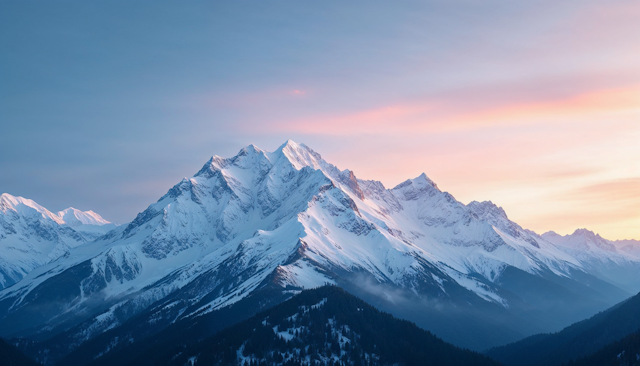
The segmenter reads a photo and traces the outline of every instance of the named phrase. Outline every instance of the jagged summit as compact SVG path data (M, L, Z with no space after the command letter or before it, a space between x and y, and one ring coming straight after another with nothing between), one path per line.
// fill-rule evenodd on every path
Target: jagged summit
M33 200L18 196L14 196L4 192L0 197L0 210L6 214L9 211L13 211L20 214L35 214L36 212L46 218L54 221L59 224L64 224L63 219L57 215L54 214L42 206L38 204Z
M30 199L5 193L0 194L0 210L5 214L9 211L13 211L20 214L32 214L39 213L44 218L50 219L59 224L65 224L73 227L81 225L106 225L111 223L103 218L98 214L92 211L83 211L70 207L54 214L49 210Z
M573 240L578 238L582 238L579 240L600 241L607 241L598 234L588 229L584 228L577 228L574 232L570 234L564 235L559 234L553 231L549 231L542 234L543 237L556 238L562 238L565 240Z
M569 235L579 235L590 238L595 239L602 239L602 237L594 232L585 228L578 228L571 234Z
M590 240L595 241L610 241L605 239L599 234L593 231L586 228L576 228L572 234L563 235L559 234L554 231L549 231L542 234L541 236L546 237L556 237L568 239L573 238L581 238Z
M435 188L436 190L440 191L435 183L424 173L422 173L417 177L412 179L408 179L394 187L393 190L400 189L404 188L408 186L414 186L419 189L427 187L431 188Z
M194 177L205 175L210 176L219 171L226 171L233 166L243 169L257 169L262 172L271 170L278 165L277 171L287 170L289 166L296 170L307 168L321 172L328 178L338 184L344 185L352 193L361 200L366 197L359 186L359 181L353 172L347 169L342 171L335 166L327 162L316 152L304 144L289 140L272 152L267 152L252 144L241 149L234 157L228 158L213 156ZM238 180L237 176L232 178L230 174L222 174L230 179Z
M424 172L415 179L417 180L421 180L425 181L430 185L437 189L438 189L436 183L427 176Z
M542 237L557 245L571 249L578 250L584 253L599 253L598 256L602 259L608 260L608 253L613 253L617 252L617 248L613 243L590 230L583 228L576 229L572 234L563 236L555 234L545 233Z
M70 250L97 238L116 227L91 210L86 212L70 208L55 214L32 200L4 193L0 197L0 289L10 286L17 282L34 269L68 254Z
M496 205L491 201L481 201L483 202L476 201L472 201L466 206L473 210L479 217L488 216L500 217L504 219L508 219L506 212L503 208Z
M297 143L292 140L288 140L273 153L275 155L283 155L293 164L296 169L300 169L304 167L310 167L314 169L322 170L331 175L336 168L322 159L321 155L316 152L304 144Z
M98 214L91 210L87 211L83 211L70 207L57 213L57 216L61 218L66 224L70 226L75 227L82 225L107 225L111 223L103 218Z

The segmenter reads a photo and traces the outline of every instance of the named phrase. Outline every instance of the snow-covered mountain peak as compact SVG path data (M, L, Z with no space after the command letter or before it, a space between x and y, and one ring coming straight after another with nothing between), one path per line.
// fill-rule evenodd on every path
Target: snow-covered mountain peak
M608 278L618 283L624 284L627 290L633 292L637 292L638 281L635 275L640 267L640 246L633 246L640 242L634 241L610 241L591 231L583 228L575 230L572 234L566 235L561 235L552 231L544 233L540 237L580 261L582 265L588 268L598 268L599 273ZM627 270L634 274L629 277ZM627 273L623 275L620 273Z
M10 211L12 211L20 215L35 215L52 220L58 224L65 224L62 219L34 201L23 197L13 196L7 193L3 193L0 197L0 210L6 214Z
M554 232L548 232L542 235L544 239L552 243L560 246L585 252L601 251L610 252L617 252L616 247L610 242L599 235L587 229L581 228L576 230L571 234L563 236L559 235Z
M580 236L591 239L593 240L602 239L600 235L595 233L592 231L585 228L578 228L571 234L569 235L574 236Z
M259 148L254 144L249 144L249 145L245 147L240 151L244 151L249 152L249 151L256 152L263 152L263 150Z
M32 200L22 197L11 195L7 193L0 194L0 210L6 215L10 210L22 216L31 215L41 216L44 219L49 219L60 225L67 225L75 228L82 225L95 225L99 226L112 224L103 218L98 214L92 211L83 211L70 207L55 214Z
M261 159L266 158L269 163L263 165L274 165L288 162L288 164L296 170L308 168L322 172L328 178L335 182L344 186L360 199L362 200L366 197L359 186L359 182L354 173L347 169L342 171L332 164L324 160L321 155L304 144L296 142L292 140L288 140L273 152L266 152L252 145L241 150L241 154L246 154L253 153Z
M575 230L571 237L581 237L590 244L593 244L606 251L616 252L616 247L607 240L603 238L598 234L594 232L584 228L580 228Z
M429 190L434 189L440 191L436 184L424 173L423 173L417 177L412 179L408 179L405 181L399 184L391 190L398 190L403 189L407 187L411 187L418 190L429 189Z
M224 170L231 166L235 166L244 169L253 169L255 168L268 169L279 163L288 162L294 169L299 170L305 167L309 167L313 169L322 171L329 176L333 176L335 171L339 172L334 166L324 161L320 155L305 145L289 140L272 152L268 152L252 144L242 148L236 155L230 158L225 158L215 155L211 158L195 176L206 175L211 171Z
M32 200L3 193L0 197L0 289L12 285L36 268L64 256L72 249L95 239L116 227L91 210L85 212L72 208L67 209L55 214Z
M223 169L226 164L226 159L216 155L212 156L194 176L195 177L206 175L210 175L212 171L217 171ZM187 178L185 177L183 180Z
M419 175L416 179L413 180L417 181L422 182L432 186L436 188L438 188L435 182L432 180L423 172L423 173Z
M253 144L250 144L250 145L244 147L240 149L240 151L232 158L230 159L239 159L243 157L247 157L247 156L255 158L257 155L260 159L261 158L267 153Z
M490 201L485 201L481 202L473 201L466 206L477 218L490 224L502 232L507 234L514 238L518 238L531 245L537 248L540 248L540 243L534 238L538 236L533 232L524 229L514 222L508 219L507 215L503 208L496 205Z
M61 218L66 224L72 227L77 227L83 225L95 225L99 226L111 224L112 223L106 220L96 213L91 210L87 211L83 211L70 207L57 213L57 216Z
M272 154L277 155L284 155L293 165L298 170L304 167L309 167L320 170L326 171L329 165L327 162L322 159L321 155L311 149L305 145L297 143L289 139Z
M209 165L211 165L217 168L218 169L222 169L226 162L226 159L217 155L214 155L205 165L205 167Z
M479 201L472 201L466 206L480 218L488 216L492 216L498 218L508 219L507 215L503 208L496 205L490 201L477 202Z
M399 184L391 190L395 194L407 200L414 200L425 195L433 197L443 194L446 196L445 199L458 207L459 204L452 196L445 192L440 191L436 184L423 173L419 176L413 179L409 179Z
M308 150L314 153L316 153L306 145L304 143L300 143L296 142L291 139L289 139L279 147L276 151L287 151L304 150Z

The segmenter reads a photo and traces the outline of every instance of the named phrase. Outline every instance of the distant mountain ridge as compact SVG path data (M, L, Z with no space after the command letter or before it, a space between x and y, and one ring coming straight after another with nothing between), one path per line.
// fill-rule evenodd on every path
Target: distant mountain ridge
M576 229L572 234L562 236L553 232L548 232L541 235L542 238L548 241L580 261L582 266L598 276L632 293L639 292L640 279L637 264L640 259L640 240L622 240L616 241L608 240L589 230L583 229Z
M295 292L329 283L339 285L382 310L410 320L453 344L478 350L514 341L535 333L557 330L606 308L630 296L629 289L640 288L636 281L618 285L602 273L599 260L606 259L601 251L575 252L575 248L553 243L509 220L504 210L489 202L473 202L465 206L423 174L388 190L381 182L358 179L351 170L340 170L305 145L289 141L272 153L250 145L231 158L213 157L191 178L185 178L128 224L117 227L96 240L69 250L64 256L32 270L20 282L0 292L1 337L23 336L43 342L29 345L31 354L44 362L53 363L89 341L104 355L126 340L148 338L172 324L194 324L212 312L226 308L260 291L266 302L285 299ZM620 279L640 268L636 256L618 249L610 254L614 260L601 262L618 269L614 279Z
M95 239L117 226L105 220L99 215L92 211L83 212L74 208L69 208L55 214L32 200L3 193L0 198L0 289L8 287L22 279L29 272L34 269L57 259L68 253L71 249Z
M631 298L590 318L574 324L557 333L551 334L538 334L511 344L489 350L486 354L508 366L562 365L572 360L576 361L581 358L587 358L600 349L624 338L640 329L640 293Z
M82 211L71 207L57 213L57 216L61 218L67 225L74 227L78 227L82 225L92 225L101 226L111 224L110 222L104 219L98 214L90 210L88 211Z

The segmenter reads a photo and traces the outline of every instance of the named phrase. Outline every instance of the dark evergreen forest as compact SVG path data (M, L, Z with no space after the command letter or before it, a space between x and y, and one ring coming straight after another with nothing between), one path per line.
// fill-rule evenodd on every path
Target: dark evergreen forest
M581 358L576 361L571 361L565 365L570 366L640 366L640 329L639 331L631 334L621 340L608 345L588 357Z
M0 338L0 366L31 366L40 365L37 362L25 355L17 348Z
M378 310L340 288L333 286L326 286L316 289L305 291L285 302L224 330L196 344L175 349L152 349L144 356L145 364L162 365L182 365L192 363L196 365L351 365L360 366L397 364L402 365L499 365L495 361L478 353L456 347L441 340L429 332L419 328L413 323L395 318Z

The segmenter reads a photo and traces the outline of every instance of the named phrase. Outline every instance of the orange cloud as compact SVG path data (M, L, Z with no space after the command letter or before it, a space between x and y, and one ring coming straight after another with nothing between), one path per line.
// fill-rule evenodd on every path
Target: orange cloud
M510 124L521 122L542 123L551 119L555 121L568 117L573 118L587 115L591 116L615 113L640 112L640 86L635 86L618 89L592 91L562 100L540 103L534 103L506 106L486 111L482 111L453 118L454 124L461 126L489 126Z
M635 214L640 215L640 177L635 178L626 178L585 186L567 193L557 198L560 199L586 201L590 201L595 204L619 203L626 206L632 206Z

